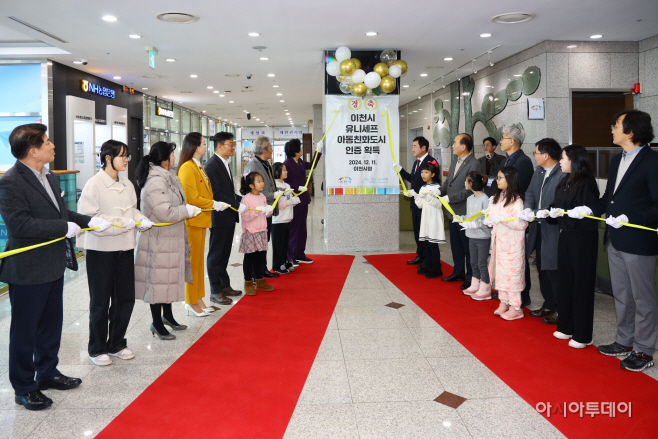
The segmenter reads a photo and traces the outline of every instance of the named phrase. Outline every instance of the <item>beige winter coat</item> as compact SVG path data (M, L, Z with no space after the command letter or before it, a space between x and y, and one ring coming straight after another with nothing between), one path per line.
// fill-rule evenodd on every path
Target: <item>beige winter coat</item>
M173 225L161 227L155 226L144 232L139 232L135 261L135 286L136 298L150 304L183 301L185 297L185 289L184 282L192 283L192 275L189 257L190 253L184 219L189 218L183 190L177 177L160 166L152 165L146 183L141 192L141 210L153 223L178 223Z

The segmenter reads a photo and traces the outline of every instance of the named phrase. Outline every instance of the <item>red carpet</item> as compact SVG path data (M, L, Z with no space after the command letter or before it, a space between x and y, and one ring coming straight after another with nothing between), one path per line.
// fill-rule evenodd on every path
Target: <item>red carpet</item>
M367 260L483 363L533 407L542 402L560 405L560 411L546 418L568 438L597 437L601 438L654 437L658 420L658 381L641 373L633 373L619 368L619 359L598 354L594 346L579 350L568 347L568 342L555 339L551 334L556 328L542 323L540 319L527 316L520 320L508 322L492 314L499 304L498 300L476 302L461 293L458 283L444 283L437 279L430 280L415 274L415 268L404 263L413 255L397 254L365 256ZM584 413L588 403L598 403L599 410L601 402L632 403L632 416L617 413L615 417L599 414L592 417ZM585 403L582 419L579 413L569 413L564 417L561 406L565 403ZM448 274L453 270L450 266L443 264L443 271Z
M284 434L326 330L353 260L352 256L316 255L313 264L300 266L295 273L270 280L276 291L243 298L96 437L102 438L229 438L280 439ZM199 389L197 376L203 376L204 389Z

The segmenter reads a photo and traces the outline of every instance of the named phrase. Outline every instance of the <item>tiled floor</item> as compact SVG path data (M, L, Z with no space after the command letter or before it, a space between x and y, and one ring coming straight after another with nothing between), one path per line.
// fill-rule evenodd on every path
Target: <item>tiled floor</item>
M284 438L358 438L362 439L464 437L494 438L563 437L556 429L381 274L357 254ZM79 273L67 272L64 295L64 325L60 355L60 371L84 379L82 387L69 392L49 391L55 407L42 412L29 412L15 405L7 371L10 309L7 297L0 298L0 438L89 438L98 433L227 311L227 307L205 318L188 317L180 303L174 306L176 320L190 327L173 341L160 341L149 332L150 316L148 305L136 302L127 338L137 357L129 362L116 361L111 367L101 368L91 365L87 355L89 301L84 258ZM614 304L610 297L597 294L594 333L594 344L613 341L615 329ZM322 253L322 203L314 203L310 211L308 253ZM228 268L235 285L242 283L241 255L237 254L237 238ZM402 232L400 246L401 252L413 252L413 234ZM441 247L443 259L451 264L449 245ZM535 307L541 303L538 289L534 287L531 292ZM650 368L646 373L658 379L658 368ZM391 302L405 306L390 307ZM535 267L533 285L537 285ZM437 397L449 405L436 402ZM511 422L508 413L515 413Z

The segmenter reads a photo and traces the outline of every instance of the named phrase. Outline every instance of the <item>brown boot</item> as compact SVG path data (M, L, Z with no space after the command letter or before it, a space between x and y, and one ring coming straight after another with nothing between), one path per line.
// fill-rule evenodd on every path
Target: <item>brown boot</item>
M253 296L257 295L256 290L253 284L253 281L249 280L250 281L245 281L244 290L245 288L245 294L249 296Z
M256 279L256 290L263 291L267 291L267 292L276 290L275 289L275 287L266 283L267 282L263 279Z

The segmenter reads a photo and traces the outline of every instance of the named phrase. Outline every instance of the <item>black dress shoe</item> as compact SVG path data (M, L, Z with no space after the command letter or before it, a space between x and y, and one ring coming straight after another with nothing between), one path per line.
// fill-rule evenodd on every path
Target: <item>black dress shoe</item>
M547 316L553 312L553 311L547 309L543 307L540 308L529 312L529 315L533 317L540 317L542 318Z
M471 281L469 280L467 280L463 282L461 286L460 284L460 289L463 290L470 288L471 284Z
M558 313L557 311L553 311L542 319L542 322L546 324L557 325L559 321L558 317Z
M68 390L77 387L81 384L82 380L77 378L68 377L62 374L60 374L49 381L37 382L39 390L55 389L58 390Z
M22 396L15 396L15 403L19 405L23 405L27 410L40 410L48 408L52 405L53 401L45 395L39 390L37 390Z
M272 271L265 271L264 276L264 277L269 278L278 278L280 275L276 273L270 272Z
M240 296L242 295L242 291L232 289L230 286L229 286L222 289L221 292L224 296Z
M428 267L424 264L420 264L418 267L417 274L422 275L424 275L428 273L429 271Z
M457 281L465 282L466 280L464 275L458 276L460 275L456 275L452 274L450 275L441 279L441 280L445 282L459 282Z
M441 270L437 270L433 271L430 271L425 274L425 277L429 279L440 278L443 274Z
M410 260L406 262L407 264L412 265L418 265L422 263L423 261L424 260L417 255L413 260Z
M221 293L219 294L211 294L210 299L210 301L221 305L230 305L233 303L232 299L228 298Z

